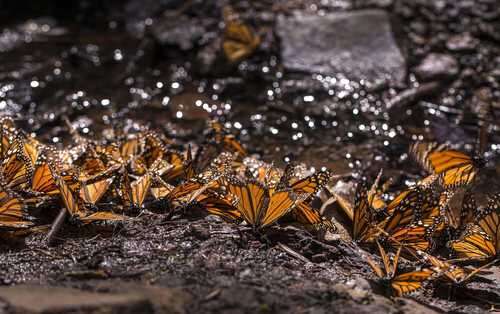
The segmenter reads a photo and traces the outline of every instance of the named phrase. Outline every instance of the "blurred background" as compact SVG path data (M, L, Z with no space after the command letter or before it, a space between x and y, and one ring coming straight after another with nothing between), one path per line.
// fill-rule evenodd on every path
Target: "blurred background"
M500 114L500 7L497 0L342 0L240 1L162 0L88 1L0 1L0 109L3 115L14 115L19 126L46 141L61 145L70 139L61 117L67 116L82 134L98 138L106 127L115 126L132 130L143 123L184 141L195 141L201 137L207 119L218 118L253 152L276 162L299 160L314 166L328 166L339 172L354 171L375 174L383 167L398 181L408 180L419 169L407 160L408 143L415 140L446 141L472 154L485 153L494 164L500 150L499 118Z

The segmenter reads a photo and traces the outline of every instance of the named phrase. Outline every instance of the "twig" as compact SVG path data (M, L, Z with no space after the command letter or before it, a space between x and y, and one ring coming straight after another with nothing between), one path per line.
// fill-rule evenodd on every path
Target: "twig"
M306 263L310 263L311 261L304 256L297 252L292 249L286 245L280 242L278 242L277 245L278 247L291 256Z
M47 243L49 246L52 245L56 235L59 231L60 230L65 219L67 214L67 209L63 207L60 211L58 215L52 224L51 228L47 236Z
M403 91L392 98L387 102L387 109L389 110L399 108L401 109L414 104L416 102L434 93L441 88L440 82L429 82L431 83L426 83L414 88L408 89Z

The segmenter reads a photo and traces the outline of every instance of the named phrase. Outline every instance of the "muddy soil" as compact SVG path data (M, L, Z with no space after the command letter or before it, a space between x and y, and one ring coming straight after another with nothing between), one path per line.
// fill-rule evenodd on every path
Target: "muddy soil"
M250 152L279 165L292 159L316 167L326 166L339 173L360 173L373 178L384 167L386 177L394 177L394 189L403 187L423 173L407 156L408 143L419 138L447 141L468 152L481 150L490 161L477 189L499 191L500 105L500 7L497 1L332 0L260 1L133 1L117 2L86 1L71 5L58 1L35 6L1 1L0 67L0 108L3 114L15 116L17 125L56 145L68 144L70 137L61 117L67 116L81 133L98 139L109 124L134 129L139 122L161 130L181 143L202 141L206 118L217 117L239 136ZM123 224L108 224L82 227L66 224L55 247L46 246L45 233L29 235L26 239L13 239L1 244L0 263L0 312L75 313L127 312L132 313L192 312L211 313L288 313L449 312L482 313L500 307L500 269L497 265L466 286L451 287L441 283L409 298L390 298L382 285L377 285L357 246L334 234L320 237L292 227L276 227L264 240L209 215L175 215L171 220L147 210ZM238 64L229 64L221 52L222 8L230 3L246 22L259 30L263 42L252 56ZM318 45L338 35L320 30L338 23L338 13L344 21L353 21L338 45ZM377 32L388 44L371 46L374 38L357 37L375 24L363 14L375 11ZM350 47L357 47L340 68L323 51L349 51ZM309 67L297 42L306 38L314 42L306 48L314 64ZM373 69L365 73L356 63L350 67L348 61L357 57ZM477 144L481 127L488 131L482 150ZM366 53L367 49L379 58L374 66ZM300 24L305 33L289 31ZM33 302L18 301L29 293Z

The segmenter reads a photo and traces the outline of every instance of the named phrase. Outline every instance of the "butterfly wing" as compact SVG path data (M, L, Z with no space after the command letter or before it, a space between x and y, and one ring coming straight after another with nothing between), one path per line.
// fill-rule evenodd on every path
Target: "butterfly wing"
M291 212L292 217L293 216L294 220L306 227L309 227L315 229L321 229L328 230L332 232L336 231L336 228L332 221L321 215L319 211L315 209L305 202L298 202Z
M95 205L102 197L107 191L109 187L113 183L114 177L105 179L92 183L87 184L83 184L80 190L80 197L87 203Z
M372 227L373 219L371 209L368 202L368 195L367 197L368 189L365 183L360 183L358 186L355 197L353 212L353 223L352 236L353 240L358 241L364 242L369 240L373 234L373 225Z
M430 269L421 269L423 270L414 271L401 274L395 277L391 281L391 286L395 295L399 297L416 291L423 287L423 284L427 281L434 275L434 271Z
M149 174L145 174L130 184L131 194L131 200L133 205L137 207L141 208L143 204L149 190L151 183L151 177Z
M32 174L32 167L30 167L29 159L22 154L19 149L19 145L14 145L9 151L3 161L0 167L0 171L4 183L7 188L16 190L24 188L29 181Z
M476 218L475 222L468 225L464 233L456 240L450 242L450 246L455 252L459 258L478 259L486 259L498 255L500 248L500 208L497 197L490 200L490 201L486 209Z
M275 222L280 218L287 214L294 207L296 202L296 198L292 191L278 191L271 194L267 207L260 212L259 219L261 227L264 227L270 225Z
M59 189L60 194L63 202L70 215L74 217L79 217L84 216L82 211L80 210L79 205L76 198L74 197L73 192L63 179L60 176L53 173L53 177L55 182Z
M422 143L416 143L411 146L410 151L420 165L429 172L442 175L444 187L448 188L468 185L473 181L477 173L477 169L471 157L461 152L453 150L448 150L445 145L441 145L433 142L429 143L424 142Z
M19 197L13 195L2 189L0 189L0 227L15 228L26 227L31 225L31 223L25 220L25 216L24 207L23 203Z
M195 198L195 203L201 206L211 214L219 216L223 218L224 220L232 222L237 223L241 221L241 212L236 208L234 203L226 196L220 196L214 195L210 193L204 193Z
M255 227L260 226L261 211L262 211L268 200L269 196L268 192L262 185L257 182L250 181L246 183L242 183L231 177L226 184L229 193L233 195L238 199L237 208L246 222Z
M326 184L331 180L332 175L330 171L318 171L313 174L302 179L296 181L292 183L290 181L289 186L295 194L298 194L314 195L318 192L323 189Z

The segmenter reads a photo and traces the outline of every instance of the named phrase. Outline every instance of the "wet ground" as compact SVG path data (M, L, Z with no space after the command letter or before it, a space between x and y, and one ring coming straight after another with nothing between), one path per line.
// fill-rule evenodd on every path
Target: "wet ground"
M162 130L181 142L200 141L207 117L219 117L238 135L250 152L277 163L294 159L315 167L328 166L338 173L354 172L373 177L382 167L399 187L412 180L419 171L406 154L408 144L417 138L447 141L468 152L483 151L490 161L482 186L498 189L500 138L500 7L497 1L427 1L355 0L237 1L129 1L123 2L86 1L74 6L56 2L38 7L6 2L7 10L0 10L3 29L0 33L0 108L3 114L15 115L18 125L48 142L62 145L70 139L61 117L68 116L81 133L98 138L107 126L119 124L132 129L140 122ZM156 287L163 293L181 293L177 310L211 312L299 312L303 313L411 311L422 304L422 311L484 312L498 302L498 268L470 288L437 289L434 295L421 295L412 300L389 301L365 279L371 273L354 248L337 239L323 244L300 232L288 231L266 244L242 237L234 228L210 218L175 219L171 221L144 216L122 226L107 227L102 230L65 230L66 240L55 247L45 247L42 235L31 235L25 243L3 249L0 278L5 285L24 283L74 287L89 291L122 293ZM261 34L262 43L252 56L237 64L228 63L221 51L223 7L228 4ZM160 306L153 291L140 300L153 311ZM278 247L278 241L292 247L308 260L293 257ZM481 127L488 132L481 150L477 142Z

